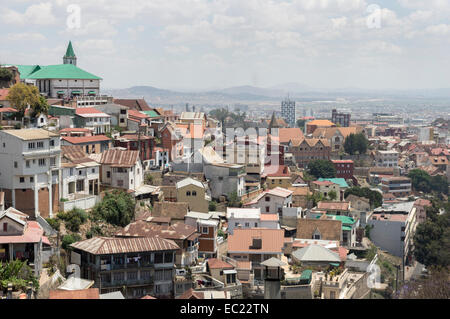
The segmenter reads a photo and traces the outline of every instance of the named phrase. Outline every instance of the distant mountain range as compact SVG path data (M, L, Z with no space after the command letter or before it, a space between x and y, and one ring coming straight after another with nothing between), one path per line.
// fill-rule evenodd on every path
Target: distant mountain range
M280 101L288 96L300 102L304 101L307 102L317 100L331 100L344 98L349 100L360 99L401 99L405 98L426 99L433 99L450 98L450 88L437 89L409 90L374 90L353 88L335 89L321 89L313 88L297 83L288 83L265 88L250 86L240 86L208 91L178 91L161 89L149 86L137 86L121 89L104 89L103 93L109 94L117 98L145 98L148 102L165 104L170 103L178 104L183 102L209 104L257 102L272 101Z

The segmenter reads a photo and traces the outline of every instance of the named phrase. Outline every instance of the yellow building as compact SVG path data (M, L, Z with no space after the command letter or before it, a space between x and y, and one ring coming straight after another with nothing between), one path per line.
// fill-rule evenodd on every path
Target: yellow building
M209 201L211 200L209 195L207 193L206 187L200 181L193 179L189 177L178 182L176 185L177 201L180 202L184 202L188 203L190 212L191 211L206 213L208 212Z

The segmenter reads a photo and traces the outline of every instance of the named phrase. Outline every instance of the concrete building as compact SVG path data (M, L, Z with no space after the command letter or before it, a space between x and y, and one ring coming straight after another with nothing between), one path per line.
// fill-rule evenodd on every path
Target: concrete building
M350 125L351 114L349 113L340 113L335 109L333 109L332 112L332 122L341 127L349 127Z
M190 211L205 213L209 212L208 211L209 203L211 199L207 192L207 188L204 184L197 180L190 178L186 178L176 183L176 191L177 201L184 202L188 203Z
M412 259L413 236L417 225L417 219L416 208L413 201L407 203L402 203L394 204L384 207L377 208L369 218L367 222L372 228L370 232L371 239L375 245L388 252L396 256L404 258L406 264L408 264Z
M411 179L407 177L390 177L386 176L381 178L381 186L383 193L387 194L388 193L392 194L396 197L407 197L411 195L412 187Z
M41 215L43 218L51 217L59 211L59 184L60 158L61 152L59 135L42 129L22 129L18 130L4 130L0 131L0 160L2 164L0 167L0 187L5 193L5 205L12 206L34 218Z
M248 207L259 208L262 214L272 214L276 213L282 218L284 209L292 207L292 196L293 192L287 189L278 187L273 189L266 191L262 193L258 196L250 201L244 204L244 207Z
M280 229L279 220L278 214L261 214L260 208L227 208L228 233L233 235L234 229L264 228L273 229Z
M110 132L111 124L110 120L111 116L94 108L90 107L84 107L82 108L77 108L75 111L74 123L75 127L91 129L94 135L101 135Z
M138 298L150 294L158 298L168 298L173 297L173 283L175 275L175 255L179 248L174 241L156 237L134 238L120 238L96 237L72 244L73 251L71 257L71 263L81 266L81 278L95 281L94 287L99 288L101 293L108 293L122 290L127 299Z
M229 197L231 193L236 192L237 196L240 197L244 194L245 186L245 169L243 165L222 163L213 163L204 165L204 171L205 177L208 181L210 186L211 192L211 197L214 199L219 199L220 196L224 196Z
M288 98L281 102L281 116L291 128L295 127L296 125L296 118L297 120L296 113L296 103Z
M375 166L380 167L394 167L394 168L398 167L399 153L396 151L387 151L377 150L375 156Z

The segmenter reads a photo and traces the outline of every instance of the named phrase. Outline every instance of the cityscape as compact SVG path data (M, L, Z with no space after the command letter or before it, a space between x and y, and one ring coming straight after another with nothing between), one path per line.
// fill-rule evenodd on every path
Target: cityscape
M431 1L425 9L416 1L397 1L397 6L370 5L362 1L342 1L337 5L322 1L322 7L306 6L306 1L262 1L251 4L217 1L210 4L201 0L183 8L183 14L157 0L145 5L136 0L136 11L122 12L121 2L113 0L103 10L112 20L94 20L97 4L50 1L31 5L15 0L0 13L2 32L12 45L0 48L0 299L132 299L253 301L253 314L268 312L268 301L276 299L328 300L333 299L450 299L450 91L447 71L431 80L425 73L415 82L402 72L384 71L387 77L379 80L369 61L367 83L349 69L340 83L334 78L335 69L317 67L317 73L330 72L330 78L321 83L315 75L307 82L314 63L301 65L306 74L293 77L289 67L279 70L286 78L270 73L280 65L267 59L267 76L261 67L250 80L230 66L209 57L204 63L225 65L212 67L209 81L204 82L203 66L191 75L181 60L198 51L186 48L172 60L169 52L152 70L135 55L147 48L136 39L148 29L129 26L127 48L132 50L126 58L118 49L108 49L108 42L81 42L90 29L124 40L118 30L120 19L155 17L154 27L176 17L188 21L193 15L217 10L213 18L216 41L234 33L224 26L247 25L242 36L229 41L245 41L245 31L259 23L255 16L265 5L271 14L286 17L285 25L296 25L302 15L344 15L333 19L333 27L320 37L333 50L332 37L338 28L348 26L362 9L363 28L386 32L394 24L422 44L412 27L417 20L424 32L448 34L450 25L421 26L428 17L449 18L450 8L445 2ZM33 30L33 25L48 26L58 22L63 8L67 8L67 28L54 36L54 31ZM194 23L197 33L185 30L185 38L210 37L207 25ZM273 29L272 41L286 36L274 22L269 13L266 26ZM449 66L448 37L443 48L442 67ZM202 309L187 305L180 314L199 314ZM302 46L316 44L305 34L298 55L308 51ZM172 74L173 86L163 70L171 70L175 63L180 71ZM290 47L278 44L276 54L287 55ZM242 19L224 15L242 8ZM21 48L31 44L38 53L30 55ZM39 41L52 44L52 51L41 50ZM166 35L179 29L169 25L160 33ZM270 54L262 46L254 45L261 55ZM239 44L250 50L253 38ZM411 65L416 63L412 56L423 51L411 49ZM14 25L28 32L14 35ZM289 14L297 5L305 11ZM98 45L105 46L94 53L89 52ZM261 66L257 59L248 68ZM291 33L286 41L297 41ZM255 37L266 36L256 29ZM421 72L418 65L411 77ZM431 72L437 69L427 60Z

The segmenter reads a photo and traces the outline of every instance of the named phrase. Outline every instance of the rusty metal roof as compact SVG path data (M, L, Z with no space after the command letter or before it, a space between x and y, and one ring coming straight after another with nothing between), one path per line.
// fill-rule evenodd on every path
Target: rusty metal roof
M100 159L100 163L110 165L116 167L131 167L135 165L138 159L139 151L128 150L114 149L110 149L103 152Z
M180 249L174 241L162 238L156 237L126 238L96 237L90 239L74 243L71 247L97 255L112 254L155 251L174 250Z
M197 236L191 236L197 233L197 228L181 223L177 223L173 225L169 226L165 225L160 225L142 220L140 220L135 222L128 225L121 230L115 234L115 236L126 237L159 237L167 239L180 240L184 240L190 238L193 240Z

